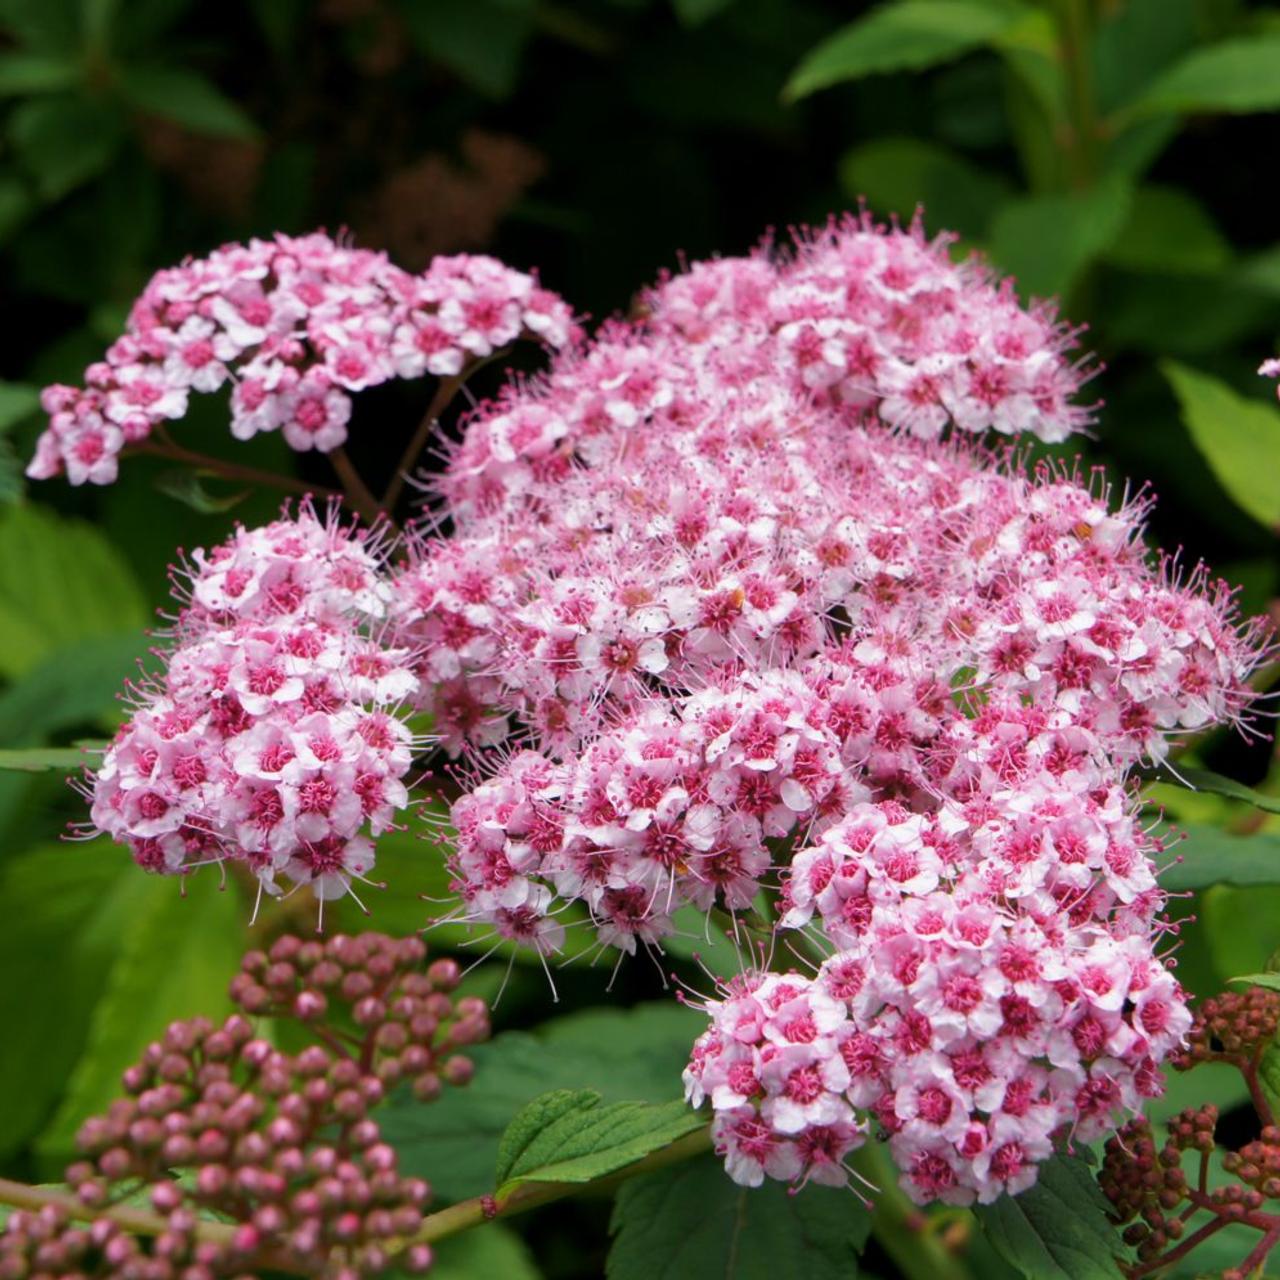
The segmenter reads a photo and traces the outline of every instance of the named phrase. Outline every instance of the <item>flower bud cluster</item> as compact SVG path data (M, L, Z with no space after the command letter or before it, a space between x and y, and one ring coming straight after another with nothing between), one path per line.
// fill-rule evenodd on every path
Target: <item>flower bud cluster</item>
M141 703L111 743L90 782L92 825L130 847L140 866L175 875L205 863L230 859L245 864L269 893L279 892L276 876L308 884L322 901L349 892L352 879L366 878L374 865L373 837L386 830L409 799L405 783L416 741L396 711L417 686L407 651L387 644L383 620L387 587L380 576L384 552L377 541L306 506L262 529L238 531L223 547L194 556L181 592L187 604L176 620L175 641L159 684L140 691Z
M1125 1244L1134 1249L1140 1262L1151 1261L1184 1235L1184 1221L1178 1212L1187 1194L1187 1179L1181 1167L1181 1153L1186 1145L1172 1137L1158 1150L1149 1123L1141 1118L1128 1121L1106 1144L1103 1163L1098 1175L1099 1185L1111 1205L1111 1216L1117 1225L1127 1225L1122 1235ZM1190 1122L1194 1135L1189 1144L1200 1150L1207 1135L1209 1150L1213 1144L1212 1130L1217 1114L1210 1108L1201 1113L1183 1114L1176 1123L1184 1130Z
M113 482L122 448L143 443L160 424L185 416L191 392L208 393L232 383L232 434L240 439L279 429L292 449L330 451L346 441L352 394L395 377L450 376L522 336L563 348L576 334L568 306L529 276L484 256L440 257L416 277L392 265L384 254L352 248L317 233L234 244L155 275L133 307L125 334L85 373L86 387L49 386L42 399L50 422L27 473L41 480L64 472L72 484Z
M400 1175L396 1154L371 1114L393 1083L410 1074L424 1100L470 1077L470 1062L455 1052L488 1034L487 1013L480 1000L450 997L460 978L454 962L441 959L422 971L425 949L420 941L367 934L319 943L281 937L268 952L248 954L232 994L246 1012L299 1021L319 1042L290 1055L255 1036L250 1019L237 1012L218 1027L202 1017L174 1023L124 1075L125 1096L83 1126L77 1138L84 1157L67 1170L67 1180L90 1221L82 1226L58 1206L12 1215L0 1240L0 1277L101 1276L130 1280L191 1280L262 1273L263 1268L338 1278L429 1269L430 1247L404 1244L418 1230L431 1190L424 1181ZM124 1232L109 1212L122 1191L140 1187L164 1226L147 1243Z
M1245 1064L1273 1042L1280 1027L1280 992L1254 986L1240 992L1227 992L1205 1000L1198 1006L1183 1049L1174 1057L1173 1066L1186 1071L1201 1063L1214 1060Z

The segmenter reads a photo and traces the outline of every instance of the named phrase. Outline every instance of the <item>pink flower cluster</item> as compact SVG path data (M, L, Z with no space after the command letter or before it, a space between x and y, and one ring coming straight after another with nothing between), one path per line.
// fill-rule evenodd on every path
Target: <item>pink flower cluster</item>
M130 847L140 866L172 875L228 858L248 866L268 893L278 893L277 875L310 885L321 901L348 893L352 879L365 878L375 862L372 837L387 829L409 799L404 781L416 743L395 711L418 687L406 651L387 644L381 630L389 589L380 576L383 552L377 541L304 506L295 517L236 535L211 553L193 558L164 678L141 691L141 703L114 739L92 779L92 825Z
M122 448L145 441L163 422L184 417L191 392L208 393L232 383L232 432L239 440L279 428L292 449L330 451L346 441L352 393L396 377L451 376L523 335L563 348L576 332L565 302L526 275L488 257L463 255L437 258L425 273L415 276L393 266L384 254L347 247L317 233L226 246L204 258L158 272L133 306L126 333L85 373L86 387L50 386L42 403L51 420L27 473L42 480L65 471L72 484L113 482Z

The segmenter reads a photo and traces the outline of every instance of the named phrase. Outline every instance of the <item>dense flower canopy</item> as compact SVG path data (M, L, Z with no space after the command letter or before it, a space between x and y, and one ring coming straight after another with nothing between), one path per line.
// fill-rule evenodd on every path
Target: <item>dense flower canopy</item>
M815 972L747 972L705 1003L709 1021L685 1076L690 1101L712 1103L715 1135L734 1179L844 1182L844 1159L873 1125L888 1135L911 1196L965 1203L1024 1188L1063 1133L1095 1137L1162 1087L1158 1067L1190 1025L1182 992L1163 960L1157 845L1137 821L1132 766L1164 759L1175 736L1242 717L1262 643L1221 584L1145 552L1142 499L1116 505L1102 479L992 450L979 432L1061 441L1090 422L1068 333L1045 307L1024 308L976 262L952 263L946 241L852 217L799 239L793 251L701 263L648 291L635 319L605 323L591 342L572 342L564 304L522 302L490 349L528 327L563 349L544 377L510 387L471 416L404 551L305 507L193 561L167 673L119 735L92 781L93 819L151 869L180 873L209 860L242 860L273 893L280 875L333 897L371 869L375 839L407 801L414 713L429 712L442 749L464 758L448 856L461 916L552 956L562 946L561 908L582 903L605 946L660 948L680 907L745 914L764 901ZM73 470L82 410L60 391L37 468ZM384 305L356 290L343 314L344 344L383 351ZM342 363L322 324L309 339L316 355L277 357L302 380ZM457 373L427 361L396 371Z

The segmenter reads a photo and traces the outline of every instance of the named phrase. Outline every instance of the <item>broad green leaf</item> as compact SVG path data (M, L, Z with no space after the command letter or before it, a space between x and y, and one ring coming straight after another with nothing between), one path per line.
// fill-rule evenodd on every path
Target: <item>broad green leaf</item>
M1234 39L1194 50L1168 68L1128 109L1134 115L1259 112L1280 109L1280 33Z
M39 388L19 383L0 381L0 434L40 410L40 395Z
M145 602L127 563L97 529L81 521L64 519L36 506L16 506L0 512L0 674L13 678L28 671L59 648L90 638L141 629L147 622Z
M1036 1184L1016 1196L1003 1196L992 1204L975 1208L976 1218L998 1254L1030 1280L1121 1280L1116 1258L1122 1247L1118 1236L1107 1218L1107 1204L1090 1168L1077 1158L1059 1155L1042 1165Z
M9 119L9 137L21 166L33 179L40 195L47 201L57 200L78 186L103 172L115 156L123 137L121 122L111 109L86 97L60 95L29 99L16 106Z
M64 57L18 52L0 53L0 96L28 96L61 91L72 87L79 77L79 69L74 60Z
M1160 886L1168 892L1197 891L1218 884L1246 887L1265 885L1280 885L1280 835L1261 833L1245 836L1230 835L1214 827L1199 825L1182 826L1187 838L1171 850L1180 860L1171 864L1160 876Z
M1238 983L1265 988L1269 990L1280 991L1280 973L1270 972L1264 972L1240 976L1229 979L1230 983Z
M55 770L74 770L87 763L92 763L97 757L78 747L65 748L46 748L0 749L0 771L45 772Z
M953 60L994 40L1028 11L1021 3L976 0L901 0L897 3L883 5L841 29L810 51L796 68L784 89L784 97L792 101L834 84L874 74L924 68Z
M433 1280L539 1280L541 1274L530 1251L516 1232L500 1223L493 1223L442 1240L435 1246L435 1258L429 1274Z
M811 1185L794 1196L779 1182L767 1181L760 1189L748 1189L731 1182L718 1158L706 1156L625 1182L616 1199L611 1222L613 1241L606 1267L607 1280L821 1280L852 1280L858 1273L857 1258L870 1230L870 1216L847 1190Z
M104 1111L119 1091L120 1074L171 1021L200 1014L218 1020L232 1009L226 991L246 942L247 905L235 889L220 888L216 875L193 879L183 896L173 878L151 877L129 867L138 888L130 910L111 921L121 940L90 1022L85 1049L70 1076L64 1101L37 1145L42 1155L52 1160L71 1153L76 1131L86 1118ZM109 846L98 854L127 862L128 854Z
M1171 361L1164 361L1161 366L1179 401L1187 430L1219 482L1240 508L1272 530L1280 529L1280 412L1275 403L1243 396L1221 381L1199 371ZM1192 783L1213 790L1220 788L1189 778ZM1237 798L1248 798L1241 789L1234 793Z
M844 192L852 198L865 197L875 211L909 219L922 204L929 226L950 228L971 239L982 239L993 215L1010 194L1009 184L999 175L983 171L959 155L932 142L906 137L879 138L846 153L840 162L839 173Z
M998 267L1014 276L1023 296L1067 295L1081 272L1117 240L1129 215L1132 189L1122 178L1110 178L1088 192L1059 195L1029 196L1007 203L996 216L991 229L990 252Z
M625 1008L590 1009L545 1023L534 1032L508 1031L468 1051L477 1069L467 1089L451 1091L443 1104L422 1106L406 1090L394 1096L380 1115L384 1134L399 1152L403 1171L429 1178L442 1198L451 1201L492 1191L499 1142L513 1116L536 1097L555 1089L592 1089L607 1103L630 1100L665 1103L677 1089L693 1041L705 1024L695 1013L668 1001Z
M1204 207L1192 196L1176 187L1142 186L1135 191L1127 220L1119 234L1103 255L1108 263L1136 271L1159 272L1212 272L1220 270L1228 264L1231 254L1229 245Z
M1173 60L1194 46L1197 38L1197 0L1127 0L1122 4L1102 8L1094 37L1091 66L1099 113L1109 114L1123 103L1133 100Z
M587 1183L614 1173L706 1126L708 1118L691 1110L682 1100L659 1104L624 1102L602 1105L600 1094L590 1090L556 1090L537 1098L514 1116L499 1145L495 1184L503 1191L520 1182Z
M525 0L441 0L400 0L399 7L413 40L425 54L450 68L466 83L490 97L502 100L514 92L524 51L533 31L532 4Z
M121 76L120 85L124 97L134 107L172 121L196 133L253 141L258 135L258 128L240 106L204 77L185 68L163 65L142 65L127 68Z

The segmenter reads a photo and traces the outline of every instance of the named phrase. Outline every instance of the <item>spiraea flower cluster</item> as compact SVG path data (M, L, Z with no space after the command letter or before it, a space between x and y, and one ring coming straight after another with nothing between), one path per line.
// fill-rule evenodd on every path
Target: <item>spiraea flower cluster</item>
M1143 548L1144 497L1115 502L1103 480L986 447L980 432L1058 441L1091 423L1071 333L1044 304L1026 308L978 262L953 263L945 240L852 217L748 257L698 264L647 292L630 320L614 320L469 415L398 562L328 524L315 563L370 553L350 590L297 565L278 589L251 535L197 563L168 683L120 735L95 783L95 821L157 867L179 871L218 857L244 857L270 888L277 873L337 893L368 865L369 844L402 800L412 714L427 714L462 783L446 853L464 920L551 957L563 947L566 906L617 951L660 950L682 908L742 915L765 895L787 945L811 955L815 974L754 974L707 1004L710 1025L686 1077L691 1100L709 1099L732 1176L843 1181L845 1157L869 1130L889 1136L911 1196L963 1203L1025 1188L1059 1139L1097 1135L1160 1089L1159 1067L1189 1026L1182 992L1163 960L1157 843L1136 823L1133 765L1161 762L1178 736L1243 719L1264 641L1223 584ZM217 777L190 791L173 772L186 757L186 706L217 747ZM316 723L342 756L317 764ZM291 539L306 513L262 535Z
M202 1017L174 1023L124 1075L124 1094L105 1115L86 1121L77 1138L84 1157L66 1171L74 1199L11 1215L0 1238L0 1275L70 1275L155 1280L193 1280L276 1271L339 1278L429 1270L431 1247L412 1243L431 1195L428 1183L399 1173L397 1156L372 1114L411 1057L417 1078L458 1084L469 1079L470 1062L456 1051L488 1036L487 1010L474 998L453 999L459 969L447 959L422 968L426 948L417 940L368 934L307 943L286 935L266 954L250 953L231 994L244 1009L219 1026ZM258 1035L247 1013L301 1022L316 1042L290 1055ZM148 1240L132 1234L112 1210L124 1193L141 1198L159 1222ZM343 1029L344 1016L359 1034Z
M239 440L279 429L292 449L330 451L346 441L352 393L397 377L450 376L523 336L558 347L568 344L576 331L567 306L532 277L484 256L461 255L436 259L424 274L413 276L390 263L384 254L349 247L319 233L225 246L203 259L158 272L133 306L126 332L85 375L86 387L50 386L42 399L50 420L27 474L42 479L65 472L72 484L114 481L122 449L143 443L159 427L186 414L191 393L209 393L231 383L231 431Z
M209 555L198 553L178 578L185 605L175 620L173 641L162 677L136 690L140 704L108 748L92 779L91 823L129 848L146 869L176 875L206 862L228 860L245 865L269 894L279 892L278 877L310 885L320 900L341 896L374 867L374 839L409 801L405 780L414 753L414 736L395 712L417 687L408 652L384 642L389 588L380 575L383 551L377 539L307 507L262 529L241 530Z

